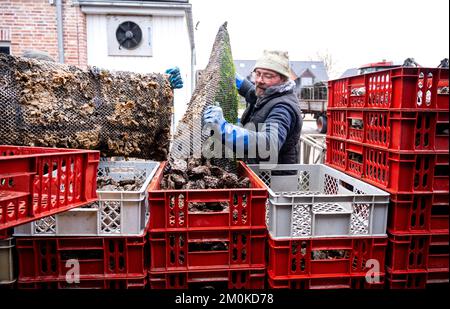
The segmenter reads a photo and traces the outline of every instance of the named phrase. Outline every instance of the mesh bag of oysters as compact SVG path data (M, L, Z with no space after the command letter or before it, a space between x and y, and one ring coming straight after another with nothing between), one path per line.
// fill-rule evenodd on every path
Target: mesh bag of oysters
M32 59L0 54L0 118L2 125L0 129L0 144L87 149L100 150L103 156L123 156L161 161L167 159L170 141L170 130L173 106L173 91L166 75L160 74L141 74L129 72L112 72L95 68L83 69L73 66L37 59Z
M233 123L237 118L238 95L235 85L235 70L232 56L229 36L226 27L226 22L220 28L216 36L208 64L202 73L187 108L186 112L178 124L169 155L169 162L165 170L160 189L208 189L249 188L250 182L247 177L240 177L236 175L237 163L232 154L225 155L225 152L231 150L223 147L221 155L209 158L203 156L203 149L209 136L204 134L202 126L202 114L207 106L220 104L226 120Z

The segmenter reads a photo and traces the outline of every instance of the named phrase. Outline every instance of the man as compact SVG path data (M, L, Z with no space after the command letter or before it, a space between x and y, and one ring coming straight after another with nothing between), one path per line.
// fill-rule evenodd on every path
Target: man
M223 117L222 108L215 106L207 106L203 116L204 124L212 126L222 134L222 143L228 144L232 143L237 153L242 150L248 154L251 144L259 145L262 139L268 145L275 147L275 159L261 156L264 151L258 145L255 158L245 155L244 160L248 163L258 163L266 161L282 164L292 164L299 163L299 154L300 148L299 141L302 124L302 118L298 100L294 91L295 83L289 79L290 69L288 53L281 51L264 51L263 56L257 60L254 70L255 85L246 79L236 76L236 85L240 95L245 97L248 105L242 116L241 121L245 128L227 123ZM274 151L269 151L272 156Z

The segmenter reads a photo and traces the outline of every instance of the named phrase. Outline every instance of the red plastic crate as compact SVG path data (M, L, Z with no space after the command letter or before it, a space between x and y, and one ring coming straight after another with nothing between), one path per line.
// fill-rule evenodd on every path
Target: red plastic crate
M386 258L386 264L390 269L392 273L411 271L449 271L449 234L425 235L399 235L389 234L389 243Z
M438 234L449 234L449 193L430 193L428 194L394 194L390 196L391 202L390 201L388 220L388 231L397 235L405 234L405 235L429 233Z
M112 276L91 276L93 277L80 279L78 283L74 282L70 283L65 280L33 281L21 281L17 282L17 288L20 289L145 289L147 286L147 276L142 276L119 278Z
M449 106L448 97L448 69L434 68L417 68L401 67L329 81L329 92L328 109L339 108L354 108L401 109L448 110Z
M9 238L13 235L14 229L12 228L8 228L10 229L6 229L0 230L0 240Z
M449 147L449 136L448 132L449 122L449 112L434 112L414 111L394 110L388 111L368 109L366 108L357 110L353 109L328 111L329 127L328 136L333 137L342 138L351 141L362 143L367 146L376 147L389 150L400 151L448 151Z
M326 161L327 165L362 179L368 183L372 184L393 194L404 193L413 193L448 192L449 188L449 178L448 173L449 157L448 153L438 153L434 152L420 153L406 153L384 150L334 138L327 137L327 154Z
M444 286L448 286L449 282L449 271L418 271L400 272L394 273L387 267L386 280L386 284L387 288L392 289L422 289L434 287Z
M139 237L124 237L120 238L110 237L63 237L41 238L16 238L16 246L18 254L19 281L36 281L45 282L51 280L57 281L64 280L67 273L76 269L75 262L77 262L79 266L80 279L92 278L92 276L116 275L127 276L141 276L146 274L147 267L144 263L145 259L145 252L146 236Z
M160 185L167 162L161 164L152 181L149 186L150 228L150 232L161 232L211 228L265 228L265 205L268 195L267 189L263 182L243 162L239 162L238 171L238 176L247 176L250 180L251 188L190 190L161 190ZM224 202L228 203L228 210L215 212L192 212L188 211L190 203L216 203L219 202Z
M0 230L15 226L84 205L96 200L96 181L99 158L99 151L34 147L0 146Z
M449 147L448 139L449 139L448 129L449 123L449 116L448 112L428 112L406 111L372 111L369 110L361 112L364 114L364 139L353 138L349 133L349 139L351 140L364 142L368 146L380 147L387 149L398 151L438 151L443 150L448 151Z
M162 272L185 271L198 269L203 270L211 270L217 268L223 269L232 268L260 268L266 266L265 255L266 230L261 229L257 230L222 230L157 233L150 233L150 272Z
M192 289L201 288L230 289L264 289L266 278L266 268L258 269L220 270L204 270L183 272L149 273L149 283L151 289Z
M368 281L365 277L357 276L320 277L298 279L282 278L273 278L269 271L268 278L268 288L273 289L349 289L383 289L385 285L385 277L384 273L378 273L379 277L377 281Z
M365 276L368 271L372 269L372 265L366 266L366 262L372 259L377 260L379 265L379 269L373 268L374 272L380 272L384 270L385 260L385 254L387 246L387 237L361 238L319 238L276 240L269 236L269 251L268 270L273 278L281 278L297 279L317 277L337 277L353 275L358 276ZM335 252L339 252L337 256Z
M447 271L434 271L432 270L427 272L427 287L437 286L445 284L448 285L449 283L449 272Z
M386 278L386 287L389 289L425 289L427 284L427 272L411 272L399 273L395 274L391 273L389 269L387 269Z

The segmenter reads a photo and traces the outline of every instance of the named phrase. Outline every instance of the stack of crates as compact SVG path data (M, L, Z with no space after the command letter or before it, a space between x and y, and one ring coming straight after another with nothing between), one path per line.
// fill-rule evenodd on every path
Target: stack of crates
M97 199L84 204L80 207L46 217L15 227L14 234L18 259L18 272L17 287L22 289L63 288L128 288L144 289L147 285L147 264L145 258L147 242L146 236L149 218L147 188L159 165L155 162L141 161L99 161L98 156L92 178ZM139 191L109 191L95 190L97 174L116 181L133 179L143 182ZM52 177L58 177L60 173L52 173ZM80 176L87 173L80 170Z
M365 183L325 165L294 165L280 165L276 167L260 165L250 166L269 188L266 223L269 231L268 242L268 284L269 288L314 289L359 288L383 288L385 275L384 271L387 242L386 228L389 199L389 194L371 185Z
M261 289L265 287L266 264L265 251L267 230L265 224L265 205L267 198L267 190L261 180L243 163L239 161L238 172L239 177L248 177L250 181L250 188L220 189L198 189L164 190L159 188L167 162L161 165L149 187L150 223L149 232L150 256L149 281L151 289L180 289L213 287L235 289ZM224 208L217 211L197 211L194 206L201 204L207 209L213 209L220 203Z
M13 286L16 280L15 250L16 246L12 233L15 226L84 205L96 200L95 184L97 167L99 160L99 152L73 149L62 149L35 147L23 147L4 145L0 145L0 287Z
M328 110L329 130L327 137L327 164L389 192L391 196L388 223L389 244L386 261L387 283L389 288L424 288L433 284L448 283L449 259L448 247L449 243L449 177L448 173L449 157L449 99L448 68L422 68L400 67L392 69L330 81Z

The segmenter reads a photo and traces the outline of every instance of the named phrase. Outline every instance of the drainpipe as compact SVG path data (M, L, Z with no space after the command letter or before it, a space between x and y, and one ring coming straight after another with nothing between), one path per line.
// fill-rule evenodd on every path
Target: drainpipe
M56 10L57 28L58 52L59 63L64 63L64 58L63 29L63 23L62 4L62 0L56 0Z
M194 40L193 26L193 22L192 9L190 4L186 9L187 18L188 32L190 41L191 51L191 92L192 94L195 88L195 74L196 56L196 52Z

